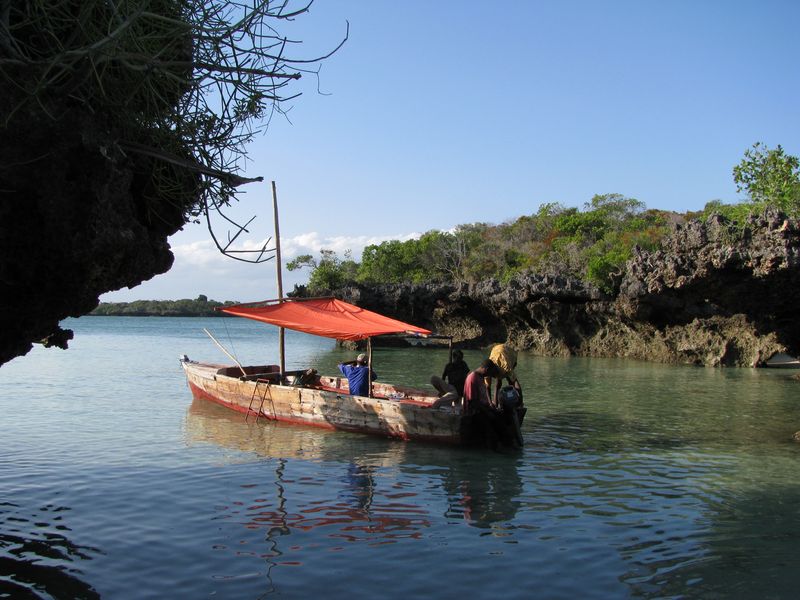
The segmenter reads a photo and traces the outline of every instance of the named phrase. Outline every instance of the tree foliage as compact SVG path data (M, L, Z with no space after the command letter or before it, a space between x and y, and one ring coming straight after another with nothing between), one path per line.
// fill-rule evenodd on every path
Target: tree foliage
M752 202L758 204L769 204L775 206L788 213L793 214L800 212L800 161L798 157L786 154L780 144L773 150L758 141L745 152L743 160L733 168L733 177L739 191L745 191Z
M327 294L354 281L356 276L357 265L352 259L349 251L344 252L344 259L340 259L334 251L324 249L320 251L320 258L316 259L310 254L302 255L287 263L286 267L290 271L306 268L310 269L309 281L307 285L308 292L314 296Z
M207 296L200 294L197 299L165 300L140 300L127 303L102 303L89 314L100 316L186 316L207 317L226 316L216 308L236 304L231 301L220 302L213 300L208 300Z
M718 214L741 227L745 225L749 217L761 214L768 208L776 208L790 216L800 216L800 158L787 154L779 144L775 149L770 149L758 141L749 149L745 151L743 160L733 168L733 178L738 190L747 193L748 201L732 204L726 204L719 200L709 201L699 213L690 213L690 216L705 218L712 214Z
M728 206L716 200L708 203L700 213L683 215L657 210L648 210L643 202L617 193L595 195L581 210L552 203L541 205L537 212L500 225L481 223L460 225L450 232L429 231L418 239L405 241L392 240L365 248L361 263L347 262L346 274L342 263L329 256L324 264L312 265L312 280L316 282L324 275L326 283L347 280L368 284L437 282L472 283L491 278L506 282L518 274L530 271L557 273L585 279L608 293L616 292L625 263L632 257L634 247L650 250L657 248L672 221L718 213L741 225L750 214L762 212L768 206L774 206L790 214L800 214L800 175L798 158L785 153L780 145L774 151L756 142L733 171L738 189L747 191L751 202ZM335 278L326 269L334 269Z
M299 257L286 266L291 270L308 266L311 270L308 291L313 294L335 289L343 284L354 282L370 285L407 282L412 283L434 282L471 283L494 277L504 282L525 271L538 270L567 274L588 279L607 291L613 291L617 275L628 258L634 245L652 249L657 245L666 228L665 212L645 210L643 202L616 193L594 196L583 211L554 204L543 205L537 212L500 225L481 223L460 225L450 232L431 230L416 239L404 241L390 240L364 248L360 264L355 262L347 255L343 261L330 251L323 251L319 261L308 255Z

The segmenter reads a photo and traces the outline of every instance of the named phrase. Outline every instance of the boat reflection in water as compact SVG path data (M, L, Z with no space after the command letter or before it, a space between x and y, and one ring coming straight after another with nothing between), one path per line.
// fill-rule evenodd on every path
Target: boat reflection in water
M336 536L349 541L376 538L414 537L427 526L426 511L386 493L377 493L376 475L379 470L398 467L403 458L405 444L366 439L362 436L264 421L246 423L244 416L195 398L187 413L186 427L188 444L207 443L275 460L274 484L278 493L278 503L266 502L248 511L246 525L251 528L276 528L283 532L288 530L305 531L326 527L334 527ZM289 478L286 471L297 461L309 461L316 465L310 470L323 472L324 480L312 482L306 477L298 477L294 470ZM292 485L306 483L302 491L310 501L302 508L287 509L285 495ZM316 489L314 495L307 495L312 486ZM359 447L369 453L359 455ZM321 490L323 498L315 498Z
M187 442L191 445L205 443L276 460L275 486L286 476L287 462L308 461L324 475L324 486L317 482L316 489L328 495L316 499L301 510L287 511L283 502L249 514L248 527L268 527L306 531L322 527L334 527L333 535L342 540L352 541L417 537L430 526L433 518L459 519L469 525L484 528L512 520L516 515L523 486L518 467L519 457L429 444L416 444L264 421L246 423L243 415L195 398L188 409L186 422ZM440 504L445 505L434 513L431 507ZM294 474L290 479L293 485L300 481Z

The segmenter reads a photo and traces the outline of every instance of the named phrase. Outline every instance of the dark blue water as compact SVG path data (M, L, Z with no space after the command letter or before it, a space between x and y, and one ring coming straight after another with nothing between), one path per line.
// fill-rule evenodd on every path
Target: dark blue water
M86 317L66 323L77 332L70 351L39 349L0 368L0 598L309 598L429 597L434 598L796 598L798 581L797 543L800 538L800 447L790 439L800 427L800 384L783 371L717 370L606 360L521 358L519 370L526 394L525 450L508 455L415 444L268 423L246 424L242 415L191 399L177 357L228 361L201 330L206 326L244 362L275 362L277 336L270 328L237 319L123 318ZM422 384L446 362L446 350L377 350L375 367L382 379ZM347 353L334 348L331 341L287 332L287 368L315 367L329 373ZM468 364L477 365L482 353L467 352Z

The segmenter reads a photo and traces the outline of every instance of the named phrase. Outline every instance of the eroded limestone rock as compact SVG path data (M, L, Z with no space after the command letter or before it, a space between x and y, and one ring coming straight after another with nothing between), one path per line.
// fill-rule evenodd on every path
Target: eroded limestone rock
M402 284L368 289L357 287L340 291L343 299L452 336L462 346L481 347L501 340L539 355L562 356L569 355L623 357L660 362L721 366L759 366L777 352L800 355L800 323L795 316L800 280L800 224L776 212L769 212L750 219L744 227L734 226L715 214L707 220L677 224L656 253L637 250L622 275L619 295L611 297L583 281L559 275L533 274L517 277L507 285L491 279L472 286Z

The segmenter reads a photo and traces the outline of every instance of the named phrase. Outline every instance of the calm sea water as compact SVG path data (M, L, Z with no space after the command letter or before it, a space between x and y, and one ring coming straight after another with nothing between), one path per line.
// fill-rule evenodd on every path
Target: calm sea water
M521 358L519 368L529 410L524 426L526 445L521 453L508 455L416 444L260 422L246 424L242 415L192 399L178 363L178 356L229 362L201 330L205 326L243 362L275 362L275 330L238 319L126 318L85 317L65 323L77 333L69 351L39 349L0 368L0 598L412 598L796 598L800 581L800 447L790 437L800 426L800 383L778 370L718 370L657 365L618 360ZM446 350L377 350L375 360L379 378L421 384L443 367ZM314 367L329 373L347 353L325 340L287 332L287 368ZM465 353L471 367L483 358L479 352Z

